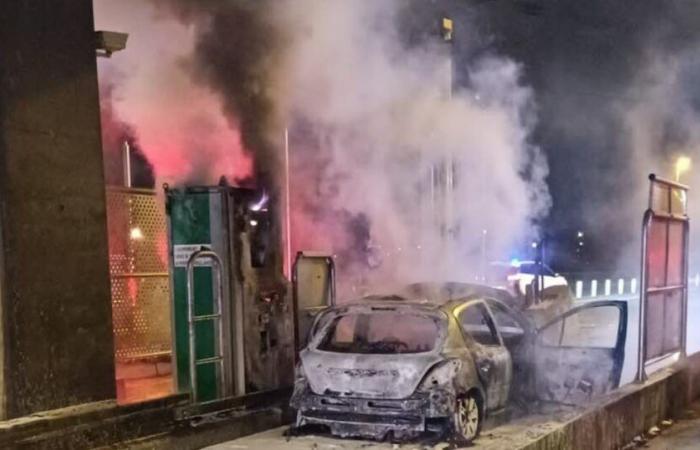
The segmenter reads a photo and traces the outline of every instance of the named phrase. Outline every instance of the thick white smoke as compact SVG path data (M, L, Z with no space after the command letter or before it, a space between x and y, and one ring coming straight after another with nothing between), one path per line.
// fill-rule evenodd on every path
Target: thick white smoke
M322 181L333 186L326 202L315 208L339 208L369 218L371 258L381 257L383 264L377 272L381 282L426 279L465 280L479 271L486 246L486 258L509 258L515 246L535 233L533 222L547 213L550 203L545 181L548 166L540 150L529 145L528 137L535 120L532 91L520 83L520 68L514 61L493 56L481 59L470 68L450 67L449 45L434 37L434 42L409 49L399 40L395 22L402 2L334 2L313 0L287 3L290 8L276 11L287 30L296 30L287 56L285 100L288 116L310 125L313 134L323 136L323 145L310 154L292 145L292 161L297 150L307 158L323 157ZM468 70L471 87L450 89L450 71ZM312 226L333 230L343 224L313 222ZM452 182L446 180L444 168L453 166ZM294 167L307 167L311 162L302 158ZM445 192L444 184L450 182L452 193Z
M240 32L234 43L215 18L239 8L249 15L264 16L265 29L256 31L276 35L269 53L260 51L261 67L272 73L259 74L258 83L274 83L272 87L250 82L252 93L273 93L270 124L288 123L290 140L293 249L325 250L338 255L339 280L354 283L359 276L370 284L442 279L465 281L478 272L485 260L509 258L517 245L537 234L535 222L546 215L551 204L545 181L548 171L544 154L528 141L535 120L533 91L522 84L519 64L496 54L478 59L470 68L452 66L449 44L440 40L435 23L435 36L420 44L406 45L399 29L400 15L410 4L399 1L290 0L273 2L193 2L158 0L159 11L174 13L153 23L153 10L144 2L96 0L97 25L132 32L128 49L114 60L120 62L119 114L133 124L159 176L173 172L160 167L172 150L188 166L206 165L211 173L237 165L221 162L224 158L243 159L236 127L252 121L238 119L235 114L246 115L243 100L228 98L240 91L227 88L226 76L237 59L216 60L222 56L242 53L247 44ZM265 130L266 137L279 136L276 165L283 160L283 129ZM191 126L193 113L200 113L212 132ZM178 147L165 147L157 137L170 132L170 142L183 141ZM466 87L452 83L452 73L468 74ZM195 143L210 148L211 136L222 136L213 143L217 151L200 151ZM206 77L199 73L192 61L207 62ZM455 33L470 24L455 23ZM222 130L221 123L232 129L230 136ZM247 148L255 158L257 148ZM234 107L221 109L220 103Z
M700 184L700 172L696 169L700 158L700 115L697 102L700 97L700 92L695 86L696 75L700 69L700 47L692 47L678 53L652 52L638 77L627 92L630 101L620 105L619 113L624 119L625 144L630 150L630 164L636 174L634 194L625 205L618 205L617 212L621 219L637 222L636 233L632 233L627 252L621 256L620 265L627 271L636 270L640 256L641 228L641 214L647 208L649 183L646 175L653 173L670 180L677 179L690 187L689 198L689 214L693 224L700 215L700 202L696 200L699 194L696 190ZM700 259L700 248L697 244L700 236L696 227L691 227L691 269L697 270L697 263ZM674 164L680 156L691 158L697 165L688 172L676 173ZM613 208L610 204L606 212Z
M112 98L101 101L112 101L115 112L132 127L141 146L155 169L158 183L216 183L222 174L231 179L248 177L251 172L251 162L244 152L237 123L222 113L222 99L208 87L194 80L188 61L194 50L195 29L163 15L148 2L137 0L94 0L95 29L129 33L127 48L108 59L98 58L100 83L113 85Z

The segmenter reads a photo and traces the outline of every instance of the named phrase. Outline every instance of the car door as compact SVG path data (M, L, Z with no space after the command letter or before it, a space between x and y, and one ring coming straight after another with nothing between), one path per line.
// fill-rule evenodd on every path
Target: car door
M550 321L538 330L534 346L535 358L535 387L538 398L542 400L573 405L580 405L619 386L624 357L627 323L627 303L623 301L603 301L590 303L572 309Z
M333 259L327 255L299 252L296 258L293 269L293 292L295 315L295 343L297 352L306 347L308 340L313 333L313 328L319 314L335 304L335 275Z
M502 302L495 299L486 298L485 301L494 320L496 328L502 339L504 345L509 352L511 358L513 375L508 401L515 396L525 398L531 393L534 385L532 345L536 336L536 330L532 322L521 313L517 312Z
M475 363L479 377L486 391L486 410L503 408L507 402L512 378L512 363L510 355L503 342L496 328L492 317L484 302L480 300L468 302L456 311L456 316L464 334L469 338L469 348Z

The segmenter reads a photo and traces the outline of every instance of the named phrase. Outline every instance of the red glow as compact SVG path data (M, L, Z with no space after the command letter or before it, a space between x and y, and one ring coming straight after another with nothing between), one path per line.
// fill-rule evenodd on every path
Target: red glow
M169 263L168 258L168 240L167 236L165 232L159 233L156 239L156 250L159 260L163 267L168 267Z
M137 279L129 276L127 283L128 294L132 307L135 307L137 303L138 295L139 288Z
M189 105L200 108L212 108L206 112L170 110L166 113L149 109L152 113L137 121L122 122L113 105L113 91L104 87L101 92L102 129L106 176L108 184L122 184L122 146L125 139L129 138L134 139L153 167L158 185L163 182L174 184L188 183L205 184L215 184L222 175L232 181L249 177L252 172L252 159L243 147L239 129L216 111L218 106L213 99L199 99L199 105ZM177 113L183 115L176 118Z
M137 125L139 140L144 152L151 163L159 180L174 183L190 182L199 183L216 183L222 174L230 180L245 178L252 174L252 160L244 150L239 130L230 128L226 124L206 123L207 120L217 121L212 117L187 123L184 129L176 124L163 123L156 119Z

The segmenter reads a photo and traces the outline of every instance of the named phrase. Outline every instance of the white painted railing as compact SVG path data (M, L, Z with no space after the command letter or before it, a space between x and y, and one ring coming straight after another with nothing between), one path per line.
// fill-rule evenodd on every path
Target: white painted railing
M606 297L622 295L632 295L637 294L637 287L638 283L637 278L619 278L615 279L607 278L602 279L576 280L573 283L575 297L580 299L583 298ZM700 286L700 276L697 277L698 283Z
M573 287L575 297L580 299L600 297L631 295L638 294L638 280L635 276L631 278L610 278L588 279L583 280L579 279L569 280L569 285ZM697 273L689 278L689 289L700 289L700 273Z

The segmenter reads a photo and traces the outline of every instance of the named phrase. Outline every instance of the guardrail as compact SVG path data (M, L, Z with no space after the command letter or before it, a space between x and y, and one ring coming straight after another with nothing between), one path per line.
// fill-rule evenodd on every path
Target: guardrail
M603 279L581 280L575 280L570 283L576 298L591 298L603 296L622 295L633 295L638 293L638 278L601 278Z
M614 296L619 295L637 295L639 291L638 277L609 277L591 278L579 275L580 276L565 276L574 293L576 299L582 299ZM689 290L700 290L700 273L696 273L695 275L689 278Z

